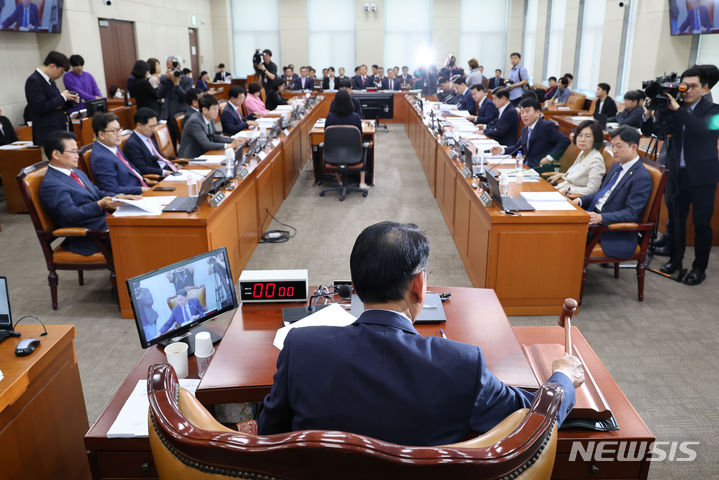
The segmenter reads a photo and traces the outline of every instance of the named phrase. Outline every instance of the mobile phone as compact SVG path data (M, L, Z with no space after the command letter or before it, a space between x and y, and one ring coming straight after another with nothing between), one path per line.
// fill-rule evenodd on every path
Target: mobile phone
M177 188L173 186L158 186L153 188L154 191L173 191Z

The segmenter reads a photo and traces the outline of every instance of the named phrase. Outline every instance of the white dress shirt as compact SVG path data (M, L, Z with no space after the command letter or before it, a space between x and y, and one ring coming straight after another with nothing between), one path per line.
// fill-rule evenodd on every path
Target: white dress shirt
M632 160L623 164L620 169L617 179L612 186L597 202L595 207L597 211L601 212L603 206L613 191L620 182L623 177L626 173L639 159L638 155Z

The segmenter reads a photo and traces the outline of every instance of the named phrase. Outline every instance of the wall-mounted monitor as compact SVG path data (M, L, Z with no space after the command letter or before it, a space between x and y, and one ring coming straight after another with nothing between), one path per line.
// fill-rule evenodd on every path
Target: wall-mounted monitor
M63 0L6 0L0 2L0 30L5 31L35 33L61 33Z
M670 31L672 35L687 35L719 33L719 0L669 0Z

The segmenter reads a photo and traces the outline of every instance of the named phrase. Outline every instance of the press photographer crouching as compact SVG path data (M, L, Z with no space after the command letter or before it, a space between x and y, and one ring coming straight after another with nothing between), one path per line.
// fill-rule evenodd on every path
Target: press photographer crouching
M719 105L712 102L708 95L713 82L710 78L710 69L695 65L682 73L681 82L677 87L679 100L666 91L661 92L668 102L654 102L658 95L648 101L642 123L642 133L646 135L654 134L661 138L669 133L666 163L670 173L666 194L669 216L668 228L671 258L660 270L689 285L698 285L705 279L712 242L711 218L713 214L716 185L719 180L719 158L717 150L717 142L719 138ZM685 275L682 263L686 244L686 222L690 205L693 206L693 220L695 232L695 258L690 272Z

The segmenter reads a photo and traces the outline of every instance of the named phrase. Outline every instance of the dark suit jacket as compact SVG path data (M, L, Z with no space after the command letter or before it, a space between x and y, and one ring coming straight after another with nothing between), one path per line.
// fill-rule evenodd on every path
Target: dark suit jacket
M365 89L374 85L372 77L369 75L365 76L364 83L361 75L357 75L352 79L353 83L352 88L356 90L360 90Z
M213 123L210 124L212 133L208 134L204 117L200 114L194 114L189 119L184 122L183 130L178 155L183 158L195 158L210 150L224 150L226 144L231 143L232 139L217 133Z
M489 98L485 98L479 110L476 114L477 118L474 123L477 124L483 124L487 125L498 117L498 110L496 106Z
M259 433L265 435L295 430L314 429L338 430L366 435L379 439L405 445L436 445L455 442L474 432L486 432L515 410L531 406L535 394L502 383L489 370L479 347L437 337L422 337L408 319L396 313L383 310L372 310L363 313L352 325L345 327L307 327L290 330L278 359L271 392L264 400L264 407L257 420ZM563 386L564 393L558 419L560 423L574 404L574 389L570 380L564 374L556 373L548 380Z
M712 102L704 95L697 103L692 113L686 105L681 107L674 114L671 131L672 135L668 145L668 160L667 164L671 177L677 178L680 166L681 147L684 146L684 155L687 173L692 184L696 186L710 185L719 182L719 160L717 152L717 143L719 132L712 124L719 116L719 105ZM653 133L654 129L653 121L644 121L642 125L642 133L649 135Z
M517 134L519 117L515 109L512 104L508 104L501 115L496 119L488 124L487 125L484 131L486 135L495 140L502 145L510 145L517 141Z
M6 28L16 22L16 27L26 27L29 25L33 25L33 30L37 30L39 23L38 6L32 2L28 5L29 9L29 19L27 24L24 23L23 18L24 17L23 12L24 9L21 3L16 4L14 12L6 18L2 24L2 28Z
M683 22L680 26L678 30L680 32L684 32L687 30L694 30L695 26L695 21L696 9L691 9L687 12L687 16ZM700 26L709 29L713 28L712 27L709 16L709 12L706 5L699 5Z
M401 90L401 79L395 78L391 80L393 80L393 86L392 90L395 91ZM389 78L387 77L382 80L382 87L380 87L384 90L389 90Z
M596 111L599 104L599 100L595 103L594 108L592 115L595 116L598 114L606 115L608 119L617 116L617 107L615 102L612 97L608 96L602 104L601 111Z
M39 195L41 204L58 228L64 228L79 227L94 230L106 230L105 211L96 203L105 196L111 195L96 187L80 169L72 169L87 188L81 186L68 175L49 167L40 185ZM67 250L83 255L88 255L98 252L97 246L89 239L82 237L67 237L61 245Z
M311 90L314 88L314 84L312 79L308 76L309 77L305 77L305 84L303 88L302 83L302 77L297 77L294 82L294 90Z
M220 118L224 134L231 136L242 130L247 129L249 126L246 119L241 118L236 109L231 103L228 103L221 113Z
M214 77L213 82L224 82L226 77L231 77L231 73L226 71L224 73L219 71L217 72L216 72Z
M325 128L334 125L351 125L355 126L362 132L361 118L355 113L345 117L341 117L330 111L328 115L325 120Z
M163 169L159 166L157 157L153 153L149 151L143 139L134 131L124 144L123 151L127 160L142 174L154 174L163 175ZM150 139L158 153L160 150L153 136Z
M322 89L325 90L329 90L330 88L330 81L329 77L327 77L323 79ZM340 80L336 75L334 78L334 85L332 89L335 90L339 90L340 84Z
M646 205L652 190L652 179L640 158L619 181L604 204L601 211L603 225L625 222L638 222ZM639 235L635 232L603 232L599 242L608 256L620 258L629 258L635 251ZM602 190L621 166L620 162L615 162L607 173L598 192L580 198L582 208L589 208L594 199Z
M157 97L165 99L162 109L161 116L166 119L169 118L173 118L176 113L184 112L186 108L185 94L187 90L182 87L182 79L180 84L174 85L171 80L164 75L160 76L160 84L157 90ZM191 78L190 80L190 88L192 85Z
M281 94L281 93L276 90L271 90L267 92L266 107L269 110L275 110L278 105L285 105L289 102Z
M12 124L8 118L4 116L0 116L0 122L3 131L0 135L0 145L4 145L12 143L19 140L18 139L16 132Z
M134 97L137 103L137 108L145 107L149 107L159 115L161 112L161 106L157 92L157 90L153 88L148 79L144 78L145 79L135 79L132 83L129 90L129 94Z
M67 130L67 115L65 111L67 104L52 80L50 84L42 77L38 71L34 71L27 79L25 85L25 95L29 106L31 122L32 120L33 144L41 146L50 132L57 130Z
M185 319L183 309L178 305L173 308L167 321L159 328L159 334L164 334L176 324L178 327L191 322L191 319ZM189 307L190 315L202 315L205 313L200 301L193 297L187 298L187 306Z
M505 79L500 77L499 82L496 77L493 77L489 79L488 88L489 90L493 90L498 87L506 85L505 84Z
M506 154L514 155L521 149L524 154L526 164L531 168L535 168L539 166L539 161L547 155L551 155L555 159L559 159L570 144L570 139L560 132L554 123L540 118L536 123L529 142L529 148L527 148L527 137L529 127L523 127L521 138L513 145L505 149Z
M622 125L626 125L637 128L640 128L642 122L643 110L642 106L638 106L631 110L625 110L617 114L615 119L618 124Z
M114 194L142 194L142 185L139 179L122 162L105 147L96 141L93 146L90 160L91 170L94 178L100 188L105 191Z

